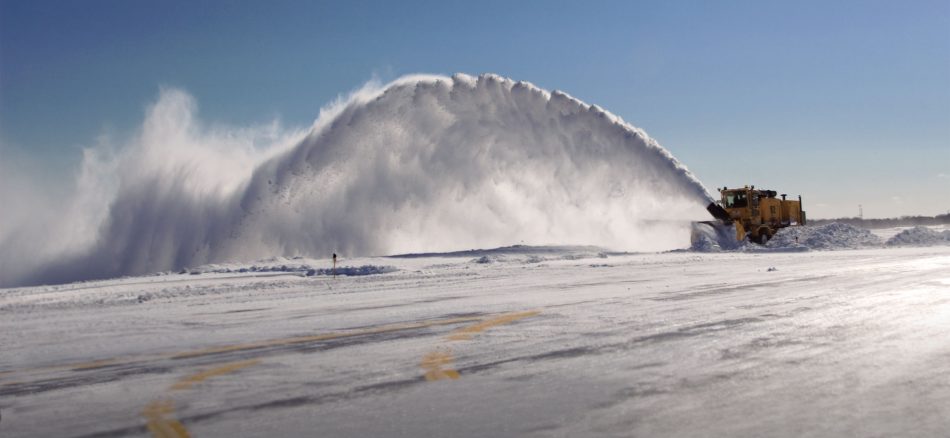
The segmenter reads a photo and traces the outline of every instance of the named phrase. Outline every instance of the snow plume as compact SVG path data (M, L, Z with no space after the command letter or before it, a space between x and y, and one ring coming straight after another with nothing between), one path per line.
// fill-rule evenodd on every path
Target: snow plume
M180 91L166 90L148 113L140 133L133 141L111 154L100 148L88 153L72 211L55 223L53 235L72 242L29 249L30 232L0 234L0 279L5 286L56 282L146 273L224 261L247 261L272 256L376 255L523 244L585 244L620 250L651 251L688 246L690 219L705 219L709 193L689 171L645 133L596 106L587 105L570 96L492 75L475 77L407 76L383 87L372 84L325 108L308 133L284 132L276 125L248 129L208 128L196 121L194 100ZM30 269L12 259L30 260Z

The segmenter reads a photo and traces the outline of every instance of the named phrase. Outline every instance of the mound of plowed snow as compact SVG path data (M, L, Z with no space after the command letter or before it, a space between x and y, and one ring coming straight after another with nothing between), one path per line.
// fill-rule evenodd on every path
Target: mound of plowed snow
M926 246L950 244L950 229L940 232L924 226L916 226L916 227L904 230L887 240L886 245L891 246Z
M338 266L333 268L328 260L318 260L299 257L291 259L280 257L276 257L266 260L261 260L252 264L231 263L227 264L210 264L181 270L179 274L187 273L193 275L209 274L252 273L293 273L305 276L321 276L328 275L359 276L383 274L399 271L396 267L385 265L374 265L368 264L357 266Z
M832 223L827 225L815 226L790 227L779 230L766 245L767 248L804 248L821 250L852 249L882 245L881 239L868 230L841 223Z

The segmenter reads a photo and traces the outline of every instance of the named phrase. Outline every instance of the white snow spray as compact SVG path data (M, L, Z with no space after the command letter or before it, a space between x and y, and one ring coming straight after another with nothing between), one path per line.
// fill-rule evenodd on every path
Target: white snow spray
M149 111L140 134L108 161L89 151L75 199L84 203L43 229L43 236L11 225L0 236L0 286L52 283L172 270L214 262L255 260L273 256L379 255L497 247L514 244L597 245L616 250L655 251L689 246L689 220L708 218L704 208L711 198L701 183L666 150L640 130L608 112L567 95L493 75L474 77L459 74L454 76L408 76L382 87L370 85L324 110L309 132L282 134L277 129L225 130L201 127L194 121L194 102L182 92L167 89ZM56 235L73 243L66 246Z

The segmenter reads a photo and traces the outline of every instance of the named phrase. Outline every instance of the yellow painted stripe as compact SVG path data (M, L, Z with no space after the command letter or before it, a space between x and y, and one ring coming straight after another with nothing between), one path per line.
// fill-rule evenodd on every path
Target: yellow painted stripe
M454 359L451 353L448 351L437 350L426 355L420 364L421 367L426 370L424 376L427 381L433 381L445 379L457 380L460 376L458 371L451 368Z
M82 363L74 364L68 368L75 370L85 370L120 363L120 359L108 359L104 360L100 360Z
M452 341L465 340L469 340L474 335L482 332L490 328L511 323L518 320L538 315L540 311L527 311L502 315L498 317L486 320L474 325L463 327L452 332L447 338Z
M170 400L156 400L145 407L141 414L147 419L146 426L155 438L189 438L190 435L184 425L177 420L173 418L174 408L174 403Z
M260 360L255 359L245 361L229 363L194 374L181 379L171 386L170 390L179 390L188 389L192 386L209 378L231 373L244 368L258 364Z
M68 364L46 366L33 368L8 371L12 374L15 373L19 374L30 373L39 373L62 370L84 371L97 368L108 365L124 365L147 362L168 357L166 355L158 354L156 355L148 355L120 358L106 359L83 362L67 363Z
M182 423L174 418L174 405L172 401L167 399L153 401L143 409L142 415L146 420L146 426L155 438L190 438L190 434ZM184 377L170 387L169 391L187 389L210 378L227 374L258 364L260 360L255 359L221 365L201 372Z
M350 337L390 332L443 325L448 325L480 320L478 317L463 317L414 323L393 325L350 332L295 337L271 340L203 349L175 354L170 357L176 359L188 358L201 356L270 347L322 341Z
M196 357L212 354L246 350L266 347L287 345L371 334L383 333L425 327L455 324L480 320L482 317L461 317L392 325L369 329L347 332L295 337L209 348L183 352L135 356L55 365L28 369L3 371L0 375L20 373L35 373L67 369L82 371L108 365L144 363L160 359L178 359Z
M460 378L460 373L453 368L454 357L449 349L442 348L426 354L419 365L425 370L424 377L428 381L434 381L447 379L455 380ZM468 340L475 335L493 327L510 323L526 318L538 315L541 311L528 311L523 312L504 314L490 319L484 320L477 324L463 327L452 332L445 339L452 341Z

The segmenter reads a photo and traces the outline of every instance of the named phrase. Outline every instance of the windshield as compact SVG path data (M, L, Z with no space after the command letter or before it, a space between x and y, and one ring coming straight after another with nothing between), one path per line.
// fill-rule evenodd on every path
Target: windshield
M728 192L724 195L725 207L728 208L739 208L747 206L747 200L745 192Z

